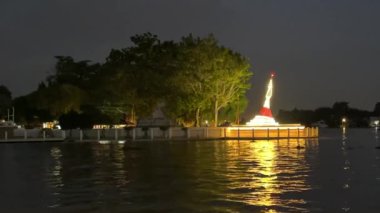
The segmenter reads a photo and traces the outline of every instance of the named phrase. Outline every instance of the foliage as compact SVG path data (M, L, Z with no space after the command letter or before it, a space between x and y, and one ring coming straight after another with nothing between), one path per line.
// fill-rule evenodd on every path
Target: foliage
M15 119L16 123L25 125L31 127L37 127L41 125L41 122L50 121L54 119L49 110L45 109L38 109L31 94L26 96L23 96L15 98L12 103L15 108L16 114Z
M349 126L354 127L368 127L369 117L374 113L368 111L350 108L348 102L335 102L331 108L327 107L318 108L315 110L301 110L295 109L291 111L280 110L277 118L280 122L285 123L301 123L309 126L318 121L323 121L330 127L340 127L342 120L342 118L347 118Z
M248 104L248 102L247 98L243 97L238 98L240 99L234 101L234 102L229 103L220 113L220 120L229 121L234 121L234 123L237 123L242 124L246 122L242 122L242 118L240 116L241 113L244 112Z
M380 118L380 102L377 102L375 105L373 113L373 116L379 116Z
M307 125L311 125L312 122L315 122L315 118L314 113L312 110L300 110L295 108L291 111L279 110L278 119L279 122L282 123L301 123Z
M176 66L177 71L169 80L169 85L174 85L175 92L169 98L171 105L166 107L168 112L180 119L184 122L188 122L195 118L195 125L200 126L200 115L214 110L214 125L218 124L218 114L221 109L231 103L237 100L239 96L243 99L243 95L249 87L248 81L251 76L249 69L249 64L246 59L226 48L219 45L216 39L211 35L203 39L199 38L195 38L191 35L183 37L178 47L178 55Z
M44 89L37 90L36 92L32 93L30 97L35 105L36 109L42 109L49 110L53 117L57 118L61 115L69 112L70 111L79 111L81 105L83 104L85 96L85 92L79 88L75 86L68 84L63 84L59 85L54 85Z
M7 87L3 85L0 85L0 119L5 117L7 115L7 111L12 105L12 97L11 93Z
M104 112L115 116L119 116L123 114L135 121L135 113L139 116L146 116L150 115L158 104L167 93L166 85L164 82L167 78L168 71L167 67L171 64L170 56L173 52L174 43L170 42L161 43L156 36L146 32L145 34L133 36L131 40L135 46L119 50L112 50L109 55L100 73L99 77L97 93L97 100L102 100L98 106Z
M90 65L88 60L85 60L76 62L72 57L68 56L56 56L57 62L55 66L55 73L47 78L48 86L59 85L73 85L79 88L84 89L89 89L93 88L92 80L97 73L98 73L101 66L100 64L94 64Z
M248 82L251 75L249 62L241 55L220 45L212 35L204 38L194 37L190 35L182 38L179 42L167 41L161 42L157 36L150 33L131 36L132 46L125 48L111 50L104 64L92 63L88 60L76 61L71 56L56 56L57 61L55 67L54 73L47 78L45 82L40 83L37 90L26 96L18 99L15 103L24 116L19 120L30 121L37 117L45 119L49 118L58 119L65 123L64 127L71 128L77 125L88 128L91 124L81 121L85 118L91 122L113 123L126 122L136 123L136 119L150 115L159 106L164 106L163 110L167 116L186 126L194 125L199 126L202 118L208 118L213 116L214 124L217 125L219 112L223 109L222 116L229 119L233 116L238 108L234 107L240 105L239 111L243 111L244 105L245 93L249 86ZM91 119L95 110L100 120Z

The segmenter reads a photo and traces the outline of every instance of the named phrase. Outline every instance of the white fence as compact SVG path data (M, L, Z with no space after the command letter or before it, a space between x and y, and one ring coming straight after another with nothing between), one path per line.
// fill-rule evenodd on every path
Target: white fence
M61 130L51 129L33 129L13 128L9 128L5 129L1 129L0 132L0 141L20 141L18 142L27 141L35 141L54 140L63 140L66 138L65 131Z
M66 130L65 137L75 140L83 141L84 140L148 140L181 139L212 139L235 138L249 139L250 138L295 138L318 137L318 128L290 129L249 129L250 130L237 128L231 129L227 127L222 127L212 128L208 127L190 128L172 127L168 128L150 127L151 128L146 127L144 128L118 129L96 129L82 130L78 129L72 130Z
M318 137L318 128L307 128L297 129L285 128L279 129L253 128L249 129L245 128L239 128L219 127L215 128L207 127L193 128L169 127L137 127L139 128L123 129L94 129L80 130L82 129L64 130L38 129L10 129L0 131L0 141L57 141L67 139L78 141L111 140L168 140L205 139L226 139L230 138L241 139L278 138L297 138Z

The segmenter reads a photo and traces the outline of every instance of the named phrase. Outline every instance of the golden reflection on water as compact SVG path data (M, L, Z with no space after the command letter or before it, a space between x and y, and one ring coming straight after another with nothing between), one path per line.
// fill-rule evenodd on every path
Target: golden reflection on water
M61 148L57 146L51 147L50 154L52 161L52 165L49 174L49 182L51 183L52 189L52 194L54 197L53 201L49 204L49 207L52 208L59 207L61 202L59 198L58 198L61 194L61 190L64 186L64 184L62 176L62 163L61 159L63 155L62 154Z
M82 205L81 202L85 203L89 200L91 200L94 193L99 197L105 199L110 196L116 194L112 200L116 202L122 202L122 196L120 196L128 183L127 174L125 167L126 159L125 160L124 144L115 143L113 144L95 144L91 146L86 146L86 144L77 144L80 148L74 155L70 155L70 153L62 151L61 146L55 146L51 147L50 152L51 161L50 168L48 175L48 182L52 190L51 194L53 195L48 206L50 208L55 208L70 205L75 205L72 203L80 203L77 205ZM62 159L67 160L66 164L62 164ZM96 202L106 202L102 200Z
M99 178L99 183L107 183L109 180L108 174L111 172L111 178L115 184L116 187L124 187L128 183L127 174L127 170L123 167L125 167L126 159L125 153L123 148L125 144L119 143L110 143L112 144L101 145L97 146L97 148L93 150L94 157L99 165L102 165L103 163L107 163L109 167L101 167L95 170L95 176Z
M309 149L316 149L318 145L318 140L292 139L285 139L283 140L258 140L250 142L244 141L237 142L233 141L226 142L230 146L227 158L229 163L227 178L231 179L231 183L229 187L233 193L230 193L229 198L240 202L244 202L249 205L264 207L267 212L278 212L273 207L296 206L299 204L305 204L305 200L301 199L286 197L286 193L296 193L311 189L306 180L307 172L311 170L304 156ZM243 167L247 171L241 172L235 172L235 170L241 170ZM242 195L241 191L248 191ZM302 209L294 209L297 211L302 211Z
M318 140L290 139L282 140L261 140L253 141L179 142L171 144L170 142L159 145L155 143L147 143L141 145L142 150L134 150L132 145L114 143L87 146L79 144L78 158L59 146L51 148L50 153L52 161L50 179L57 197L52 200L52 207L69 205L78 201L79 196L84 204L92 199L94 193L98 196L96 202L103 204L108 199L118 203L123 203L126 196L130 196L131 192L140 196L151 196L151 191L141 191L141 187L171 183L174 184L172 191L176 191L175 184L179 184L181 190L185 190L189 193L195 193L191 197L203 197L202 202L210 198L219 201L226 202L228 206L238 203L272 213L285 209L297 212L307 211L301 206L307 202L296 194L310 189L307 179L310 169L309 162L318 149ZM189 185L180 185L181 180L187 182L195 181L196 185L202 185L200 192ZM62 164L63 156L71 159L69 163ZM155 178L145 179L146 173ZM178 199L189 199L178 194ZM78 179L85 181L86 189ZM171 190L164 189L165 193L170 194ZM79 190L78 194L72 193Z
M275 144L270 141L261 140L254 143L251 143L252 147L253 153L258 161L258 166L252 168L251 172L258 174L258 179L251 182L251 187L261 189L258 197L254 201L254 205L265 206L271 206L275 204L275 200L271 196L276 193L281 193L281 190L278 185L276 173L275 162L277 155L275 148Z
M62 154L60 147L52 147L50 151L50 154L53 160L53 164L51 172L51 175L55 184L55 185L60 187L63 186L62 175L61 176L62 170L62 164L61 160Z

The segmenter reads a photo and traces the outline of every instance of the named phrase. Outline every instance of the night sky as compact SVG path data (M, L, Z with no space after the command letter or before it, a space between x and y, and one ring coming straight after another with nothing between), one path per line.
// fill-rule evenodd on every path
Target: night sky
M0 0L0 84L7 86L15 97L27 94L36 89L38 85L48 74L54 72L55 55L69 55L78 60L88 59L97 62L102 62L112 48L123 48L130 45L129 36L150 31L163 40L177 40L181 37L190 33L201 36L213 33L220 43L246 56L251 62L254 75L252 79L252 88L249 92L250 105L247 111L248 115L258 110L263 100L265 85L272 70L277 73L275 81L272 105L276 114L278 109L314 109L321 106L330 106L337 101L348 101L351 107L372 110L376 102L380 101L380 1L358 0L279 0L275 1L265 0L260 1L204 0L191 1L173 0L169 1L157 0L139 0L133 1L116 0Z

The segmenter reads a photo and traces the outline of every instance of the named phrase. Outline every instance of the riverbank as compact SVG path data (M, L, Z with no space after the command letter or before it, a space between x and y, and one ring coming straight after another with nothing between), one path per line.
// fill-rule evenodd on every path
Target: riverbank
M156 140L191 140L224 139L271 139L294 138L313 138L318 137L319 133L318 128L299 127L288 125L278 127L248 127L244 126L228 127L201 127L197 128L165 127L141 127L126 129L88 129L84 130L80 129L64 130L36 129L17 129L9 130L0 135L0 142L37 142L44 141L48 142L57 141L99 141L103 140L114 141L127 141Z

